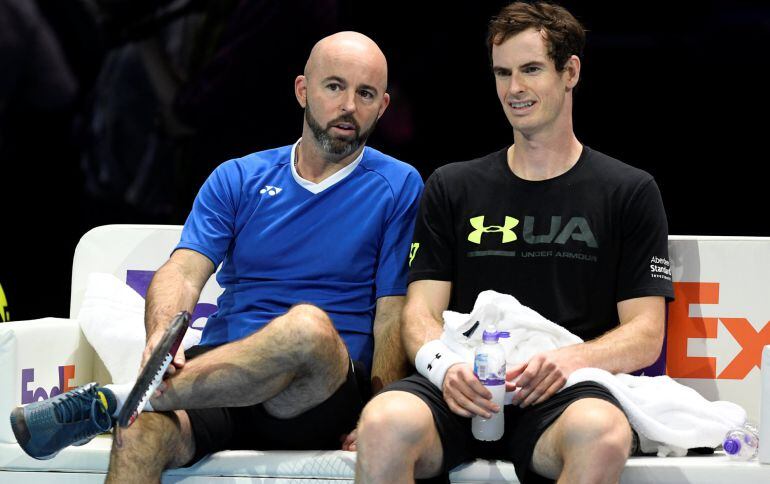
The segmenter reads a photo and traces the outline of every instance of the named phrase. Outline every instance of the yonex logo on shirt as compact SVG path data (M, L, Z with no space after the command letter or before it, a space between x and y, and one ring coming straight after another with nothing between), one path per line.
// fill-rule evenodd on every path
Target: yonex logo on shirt
M260 194L264 194L266 193L271 196L275 196L276 195L282 191L282 188L266 185L264 188L259 191Z
M496 225L484 226L484 222L485 216L478 216L470 219L470 224L475 230L468 235L468 241L478 244L482 243L481 242L482 235L486 233L502 233L502 243L508 243L517 240L516 234L511 230L518 225L519 221L512 217L506 216L505 221L503 226Z

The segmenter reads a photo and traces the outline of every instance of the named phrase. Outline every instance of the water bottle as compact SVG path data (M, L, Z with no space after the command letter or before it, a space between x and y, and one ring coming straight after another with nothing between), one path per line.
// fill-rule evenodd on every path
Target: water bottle
M744 461L752 459L757 455L759 442L758 433L756 427L750 423L746 423L743 427L731 430L727 434L723 443L723 447L725 452L731 459Z
M472 433L476 439L484 441L496 441L502 437L504 430L503 402L505 393L505 381L506 365L505 352L498 340L500 338L505 338L511 335L507 332L497 332L495 325L489 325L483 334L483 344L476 348L474 360L474 372L479 381L493 394L492 401L499 405L500 411L492 414L491 418L487 419L480 416L474 416L472 420Z

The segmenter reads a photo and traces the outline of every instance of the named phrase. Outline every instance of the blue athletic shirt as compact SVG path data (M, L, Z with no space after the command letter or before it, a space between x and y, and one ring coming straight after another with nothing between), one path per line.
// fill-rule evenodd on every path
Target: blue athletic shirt
M206 322L200 345L220 345L249 335L300 302L312 303L327 312L347 346L351 357L371 367L373 348L373 320L376 298L405 294L408 258L414 221L423 185L420 175L413 167L369 147L351 164L318 184L300 178L292 163L298 142L293 145L255 153L223 163L211 174L196 197L177 248L191 249L207 257L217 266L222 263L216 279L225 291L218 299L218 309Z

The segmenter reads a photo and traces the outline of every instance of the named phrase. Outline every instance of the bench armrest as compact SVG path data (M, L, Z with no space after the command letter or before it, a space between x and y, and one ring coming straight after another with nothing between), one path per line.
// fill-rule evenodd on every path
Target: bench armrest
M10 428L8 417L12 409L19 405L51 397L91 381L93 377L94 359L94 352L82 333L76 320L53 318L45 318L40 320L20 321L0 324L0 407L0 442L15 443L16 441Z

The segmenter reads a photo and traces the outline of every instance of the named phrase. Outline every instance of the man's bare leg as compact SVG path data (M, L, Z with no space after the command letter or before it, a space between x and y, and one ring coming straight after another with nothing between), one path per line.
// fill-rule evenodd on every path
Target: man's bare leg
M370 401L364 409L358 427L356 483L411 483L416 478L425 478L437 476L441 469L443 451L430 408L418 397L408 392L391 391L380 394Z
M193 359L166 381L168 388L161 396L151 399L155 412L143 412L134 424L122 432L123 446L112 445L108 482L159 482L162 470L186 464L195 453L192 433L186 412L162 413L157 412L183 408L187 409L254 405L262 402L267 412L278 418L291 418L312 408L329 398L346 380L349 363L347 349L326 314L315 306L303 304L292 307L285 315L274 320L259 331L245 338L216 348Z
M244 406L264 403L267 411L278 418L288 418L298 415L324 401L336 391L346 379L349 363L347 350L328 316L320 308L307 304L301 304L291 308L286 314L275 319L259 331L240 340L226 344L205 353L186 363L183 369L166 380L167 388L162 395L151 400L153 408L159 411L181 409Z
M114 441L110 457L110 461L106 483L159 483L164 469L179 467L185 464L193 457L195 450L189 418L184 410L163 413L149 412L142 413L132 426L121 431L123 441L120 449Z
M559 483L618 483L631 449L632 441L632 434L630 426L623 412L614 405L602 399L584 398L571 403L558 419L545 431L536 444L532 460L533 469L539 474L552 479L558 479Z

